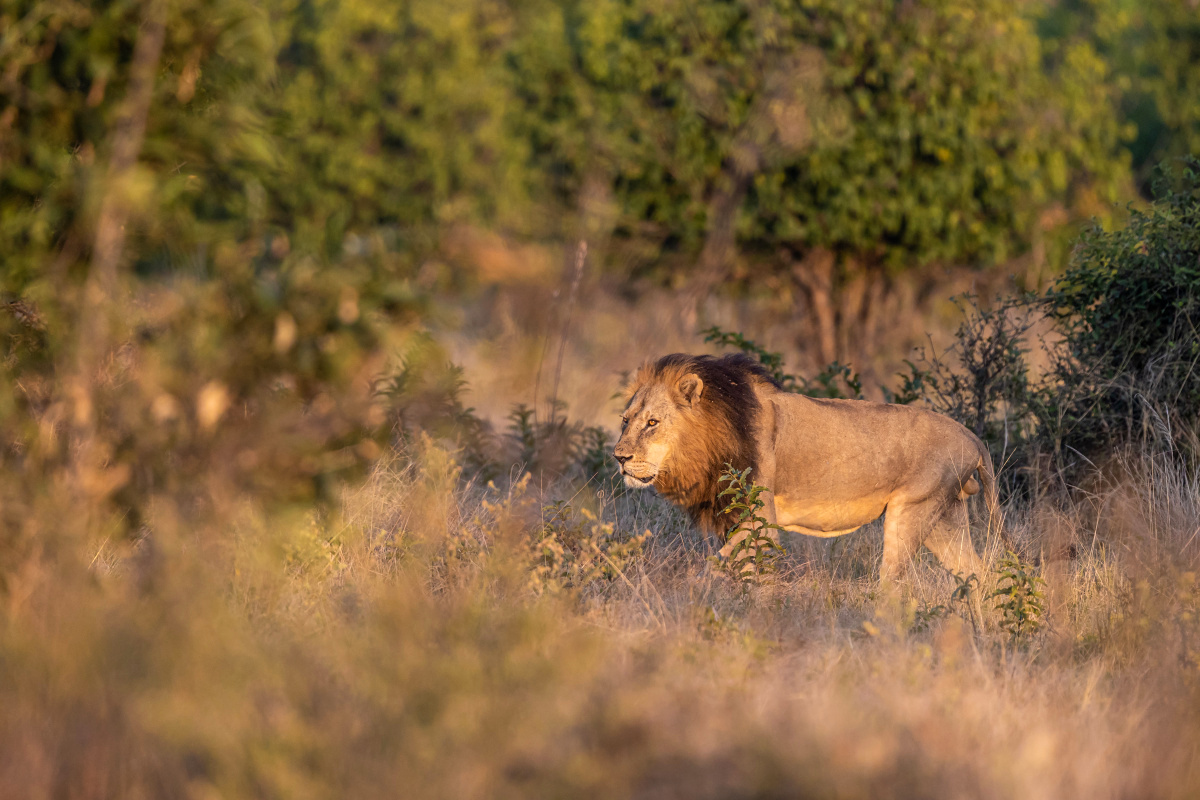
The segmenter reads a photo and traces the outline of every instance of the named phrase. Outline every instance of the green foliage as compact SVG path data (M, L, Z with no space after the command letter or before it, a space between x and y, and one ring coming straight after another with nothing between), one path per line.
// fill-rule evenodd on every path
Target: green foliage
M997 260L1024 247L1039 210L1085 191L1111 200L1124 171L1107 99L1107 67L1093 53L1062 58L1058 72L1043 73L1039 41L1020 8L994 0L970 6L933 1L897 11L890 0L654 3L643 0L546 0L514 9L493 0L456 0L449 7L426 0L273 0L264 6L236 0L208 3L168 3L167 38L137 184L140 260L161 269L218 238L257 239L260 248L297 249L325 260L362 257L398 272L428 255L457 223L480 223L539 236L559 236L573 223L560 207L618 231L622 250L649 265L672 253L694 255L719 228L753 249L824 247L898 265L935 260ZM127 89L129 59L143 4L121 3L100 9L44 0L9 7L4 57L10 68L0 101L15 127L2 146L6 165L0 239L23 282L38 276L38 259L81 233L73 247L87 249L86 218L103 184L109 127Z
M265 93L283 166L272 186L279 222L297 230L301 246L336 257L344 250L423 252L439 234L438 225L485 220L516 223L522 210L524 144L505 129L505 110L511 103L502 57L516 30L514 15L504 4L490 0L455 0L450 3L425 0L274 0L269 6L279 50L277 92Z
M1072 193L1088 184L1113 201L1124 173L1120 159L1112 157L1119 143L1100 79L1104 67L1098 59L1062 78L1043 71L1039 42L1019 6L999 0L971 3L927 2L908 7L867 0L811 4L816 37L829 65L826 89L849 100L852 134L847 139L813 149L795 164L755 184L756 230L784 239L797 235L809 243L880 258L894 266L936 260L1002 261L1024 247L1038 207L1052 199L1073 203ZM1071 176L1089 172L1091 178L1073 187ZM1039 108L1055 108L1058 113L1046 116Z
M1134 169L1149 190L1153 168L1164 159L1200 152L1200 24L1195 5L1189 0L1164 0L1146 4L1135 0L1071 0L1047 5L1038 24L1049 53L1060 58L1081 47L1102 57L1111 76L1110 81L1116 100L1114 120L1126 128Z
M901 381L898 389L893 390L885 386L882 389L886 402L907 405L925 399L933 377L931 369L924 365L919 365L908 359L903 360L908 369L908 373L898 373L896 377Z
M785 530L780 526L770 522L762 515L765 502L759 496L768 489L753 482L749 477L750 468L738 471L728 464L718 480L718 485L725 484L717 499L728 496L729 502L720 512L722 517L734 517L734 523L726 533L726 540L732 544L727 557L727 570L738 580L745 582L756 581L774 570L777 558L784 554L784 549L772 532Z
M798 376L784 372L782 353L769 351L746 337L739 331L727 332L715 325L701 331L705 343L715 343L723 347L732 347L756 358L778 384L785 390L791 392L798 392L804 384L804 380Z
M257 96L272 72L271 36L261 11L248 0L177 0L157 5L166 16L165 39L154 77L152 108L135 173L113 186L107 173L118 119L128 102L135 42L154 5L136 2L90 4L52 0L18 0L0 8L0 62L5 66L0 88L0 248L5 260L0 290L23 294L35 283L37 298L51 310L91 247L99 201L105 193L120 192L130 208L129 233L139 243L135 259L147 266L167 260L188 261L201 242L247 236L262 220L263 173L271 168L272 154Z
M612 453L614 443L609 432L600 426L589 426L582 430L579 448L579 464L586 480L595 480L611 489L615 489L614 481L619 481L617 465Z
M1044 624L1043 618L1045 611L1044 580L1035 574L1032 566L1021 561L1016 554L1008 552L1000 561L996 571L999 577L999 586L989 597L997 600L994 608L1002 613L1001 627L1015 640L1024 640L1041 629Z
M862 383L857 373L852 371L851 366L835 361L828 365L811 380L807 381L801 393L814 397L862 399ZM839 380L844 385L845 390L838 385Z
M534 410L522 402L512 407L508 416L509 425L506 438L516 447L516 463L527 464L532 464L535 459L537 448L537 434Z
M560 404L559 413L549 420L539 418L530 407L523 403L514 405L510 410L502 448L491 451L490 471L505 470L512 466L555 475L570 475L587 483L593 483L610 493L620 493L624 491L612 453L612 440L609 432L600 426L586 426L567 418L565 404Z
M903 377L899 395L910 401L919 394L929 401L936 410L957 419L981 438L994 439L1016 423L1013 419L1028 404L1029 382L1024 338L1036 319L1030 309L1032 298L1022 295L1006 297L986 308L981 307L975 295L953 298L964 318L955 331L955 342L947 352L940 354L921 352L918 359L923 364L919 368L909 361L910 374ZM1009 430L1010 438L1015 438L1017 431Z
M1139 136L1135 145L1147 168L1164 158L1200 154L1200 17L1195 4L1187 0L1164 0L1149 4L1125 2L1121 10L1123 19L1129 22L1121 41L1112 51L1127 61L1119 66L1131 72L1130 96L1124 101L1128 107L1138 108L1142 96L1151 99L1159 119L1150 118L1139 124Z
M862 398L862 384L858 375L848 366L835 361L827 366L811 380L784 371L783 358L781 353L770 351L744 336L741 332L728 332L715 325L702 331L705 343L714 343L726 347L733 347L756 358L773 378L785 391L823 398Z
M970 620L974 626L973 600L979 589L979 577L975 575L962 576L955 573L949 573L956 583L946 603L931 606L925 603L913 610L913 620L910 627L910 632L919 633L927 631L935 620L944 618L957 611L960 616Z
M997 0L961 4L944 0L899 6L891 0L652 3L647 0L610 0L606 2L544 4L532 35L514 47L523 129L533 144L534 161L563 198L579 198L588 182L611 191L623 253L649 265L673 254L696 254L714 233L729 230L748 248L773 258L780 246L802 251L819 246L898 267L938 260L1002 261L1027 246L1040 211L1054 202L1072 206L1081 198L1116 199L1127 173L1106 65L1092 49L1075 48L1055 73L1044 71L1042 46L1022 6Z
M411 445L414 433L421 432L448 443L458 451L466 477L487 480L497 476L491 457L493 448L489 426L474 413L474 409L465 406L462 397L467 385L462 368L452 363L429 336L416 337L400 359L399 369L377 381L376 390L387 404L396 439Z
M486 483L516 468L555 475L569 474L616 494L623 490L612 454L611 433L599 426L588 427L569 419L562 403L553 419L540 419L529 405L520 402L510 409L505 430L497 435L489 422L479 417L464 401L467 384L461 368L448 360L443 350L429 337L423 334L412 341L400 359L399 366L376 382L376 392L387 409L395 441L405 444L415 458L419 449L412 448L419 436L428 436L452 450L462 469L462 479Z
M168 489L186 490L189 476L213 470L264 500L327 496L335 476L368 464L379 451L376 441L380 421L366 386L372 370L368 357L377 347L379 333L368 314L369 299L350 301L358 294L347 286L348 276L296 266L293 270L264 272L241 279L177 282L173 291L158 296L170 305L151 318L139 319L136 344L126 346L129 359L116 361L94 398L104 416L101 433L111 449L111 464L129 469L130 480L120 501L134 513L150 494Z
M1053 371L1059 386L1049 406L1055 426L1047 431L1055 437L1056 451L1067 445L1087 454L1126 439L1158 440L1197 453L1195 428L1200 407L1200 274L1200 161L1191 158L1177 171L1164 171L1157 184L1158 200L1148 212L1133 210L1127 227L1110 232L1095 226L1083 236L1070 268L1046 295L1045 305L1065 337Z
M589 457L587 452L595 450L595 433L589 434L582 425L567 418L565 402L557 404L556 413L549 419L539 418L535 410L522 403L514 406L508 416L509 424L505 438L508 448L498 458L503 462L539 472L543 471L558 475L588 469L584 461L596 462L595 452Z
M64 474L79 488L74 500L105 510L99 517L80 512L73 519L92 522L112 516L124 530L137 530L151 505L172 497L190 518L240 491L268 503L330 496L337 479L373 460L380 419L367 387L382 329L417 310L416 293L397 282L396 265L354 257L331 265L289 244L294 235L274 203L279 176L288 171L270 123L276 51L267 14L258 5L241 0L101 3L17 2L0 9L0 57L6 72L0 84L0 248L5 254L3 327L7 332L0 417L5 465L28 475Z
M928 631L934 622L947 616L949 612L948 606L942 604L930 605L925 603L913 610L913 620L910 626L910 633L922 633Z

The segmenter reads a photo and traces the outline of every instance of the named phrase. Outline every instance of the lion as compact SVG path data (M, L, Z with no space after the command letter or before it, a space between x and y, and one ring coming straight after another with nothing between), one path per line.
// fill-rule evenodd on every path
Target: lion
M629 488L652 488L685 510L704 533L722 538L737 521L724 513L718 481L727 463L739 471L751 467L751 479L764 487L764 517L788 531L819 537L842 536L884 516L884 543L880 578L894 580L923 543L951 573L984 576L983 564L969 537L967 499L983 489L991 521L997 522L998 504L990 454L982 441L958 422L927 409L861 400L817 399L784 391L762 366L741 353L719 357L672 353L642 367L631 382L614 455Z

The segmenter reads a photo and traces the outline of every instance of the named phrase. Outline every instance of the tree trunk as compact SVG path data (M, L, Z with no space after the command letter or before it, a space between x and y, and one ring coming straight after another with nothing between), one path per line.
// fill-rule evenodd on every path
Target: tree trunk
M166 6L164 0L149 0L145 4L131 63L129 89L113 127L112 146L96 228L91 262L80 300L74 363L66 383L75 443L74 469L77 487L86 495L102 494L112 487L111 477L103 474L105 457L97 446L95 400L94 393L97 373L107 358L112 346L112 321L128 224L133 210L130 204L128 182L142 150L158 67L165 38Z
M791 272L804 294L812 319L819 356L824 365L836 360L837 327L834 300L834 271L835 257L833 252L823 248L815 248L807 253L804 258L791 264ZM792 261L790 255L784 253L784 259Z
M687 327L697 328L701 304L715 288L725 281L735 254L737 214L746 194L752 174L734 163L728 166L722 175L708 202L707 217L708 222L705 243L699 257L698 267L692 280L687 302L683 305L684 322Z

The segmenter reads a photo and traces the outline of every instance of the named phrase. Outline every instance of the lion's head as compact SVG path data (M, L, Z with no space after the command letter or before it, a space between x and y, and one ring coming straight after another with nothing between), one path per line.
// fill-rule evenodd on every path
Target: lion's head
M754 425L760 406L753 389L754 382L771 382L764 369L743 354L719 357L672 354L642 367L630 383L621 434L613 452L629 487L638 488L654 487L659 493L688 508L698 523L708 528L716 524L717 481L727 462L739 470L754 465Z
M679 436L691 427L687 418L703 397L704 381L693 372L672 376L670 380L647 380L635 388L623 414L621 435L614 449L614 453L628 486L632 488L645 488L652 485L673 452L677 449Z

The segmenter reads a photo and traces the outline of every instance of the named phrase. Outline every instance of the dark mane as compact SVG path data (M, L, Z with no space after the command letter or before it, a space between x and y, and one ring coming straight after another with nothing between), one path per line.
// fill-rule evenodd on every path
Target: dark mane
M740 353L721 356L695 355L677 353L661 357L653 366L654 376L662 379L691 372L697 374L705 384L700 406L708 413L714 414L730 421L739 438L749 438L753 431L753 423L759 409L759 404L753 389L755 379L772 384L777 390L782 388L762 365L747 355Z
M761 407L754 390L755 384L765 383L780 388L763 366L743 353L720 356L677 354L663 356L647 370L646 381L658 380L673 386L684 374L695 373L703 381L704 387L696 407L698 429L679 445L679 451L672 456L670 467L655 485L660 494L684 506L697 524L708 533L723 536L735 521L720 513L727 498L718 499L720 475L728 463L738 470L752 468L751 477L756 477L757 467L755 437Z

